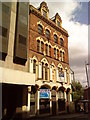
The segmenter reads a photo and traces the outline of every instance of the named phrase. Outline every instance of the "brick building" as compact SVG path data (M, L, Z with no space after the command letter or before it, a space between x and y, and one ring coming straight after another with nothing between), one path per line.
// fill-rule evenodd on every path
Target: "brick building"
M42 2L39 8L35 8L34 6L30 5L29 18L29 51L28 55L30 64L30 71L31 73L35 73L35 87L36 88L32 89L31 96L31 103L30 101L31 109L31 113L32 111L35 112L31 114L42 114L46 113L53 114L57 114L60 112L64 112L66 111L66 107L72 103L72 99L71 80L71 75L69 67L69 63L68 46L68 33L62 26L62 20L58 13L56 13L56 15L50 19L49 16L49 10L47 4L48 3Z

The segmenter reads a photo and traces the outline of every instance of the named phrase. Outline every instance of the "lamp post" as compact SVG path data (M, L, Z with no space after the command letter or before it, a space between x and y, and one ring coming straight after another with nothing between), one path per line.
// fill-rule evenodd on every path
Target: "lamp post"
M86 75L87 79L88 89L88 113L90 116L90 91L89 93L90 89L89 91L90 87L89 84L90 86L89 81L88 72L88 68L87 68L90 64L89 64L85 62Z

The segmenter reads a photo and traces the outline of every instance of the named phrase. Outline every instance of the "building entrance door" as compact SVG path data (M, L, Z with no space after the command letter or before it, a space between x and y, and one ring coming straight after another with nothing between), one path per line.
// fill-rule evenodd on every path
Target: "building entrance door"
M31 115L35 115L35 100L36 88L35 86L31 86L31 90L30 99L30 113Z
M51 95L52 93L52 114L55 115L56 115L56 90L52 90Z

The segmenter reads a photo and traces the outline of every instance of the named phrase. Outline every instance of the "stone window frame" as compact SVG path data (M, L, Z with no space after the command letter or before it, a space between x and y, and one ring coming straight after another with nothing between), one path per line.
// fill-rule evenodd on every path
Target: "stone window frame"
M37 43L37 52L40 52L40 40L38 38Z
M42 55L44 51L44 44L42 40L41 42L41 51Z
M45 80L49 80L48 75L49 77L49 65L50 67L49 63L46 58L42 58L41 63L43 63L43 70L44 68L43 72L44 70L43 76L44 81ZM45 66L47 63L47 79L45 79L45 73L46 75L45 71L46 72L45 70Z
M46 34L46 37L49 41L50 37L50 31L47 29L45 30ZM48 30L48 35L47 33Z
M54 34L54 42L57 43L58 43L58 38L57 34ZM55 39L55 37L56 37L56 38Z
M43 28L41 24L38 24L38 33L42 35L43 35Z

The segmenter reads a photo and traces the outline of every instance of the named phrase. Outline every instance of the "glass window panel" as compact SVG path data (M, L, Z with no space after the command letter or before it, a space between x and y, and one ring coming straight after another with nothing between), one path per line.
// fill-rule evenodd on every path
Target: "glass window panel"
M46 28L46 35L47 39L49 39L50 35L49 29L48 31Z
M37 40L37 52L39 52L39 48L40 42L41 41Z
M24 44L22 45L26 45L26 37L25 37L21 35L19 35L19 43Z
M57 59L59 59L59 50L57 50Z
M36 60L34 60L33 63L33 73L36 73Z
M65 55L63 51L63 61L65 61Z
M56 58L56 48L54 48L54 58Z
M19 18L20 22L21 22L26 25L27 25L27 17L23 16L24 15L19 15Z
M47 49L48 45L46 43L45 50L47 56Z
M7 37L7 33L8 29L1 26L0 27L0 35L4 37Z
M60 21L57 21L57 24L59 28L60 26Z
M4 4L2 4L2 12L4 12L8 14L9 14L9 7Z
M47 13L44 9L43 11L43 15L46 19L47 17Z
M49 54L51 57L51 46L49 44Z
M60 45L63 46L63 40L64 39L60 38Z
M58 37L57 39L57 35L54 35L55 44L56 42L57 44Z
M40 25L38 25L38 33L42 34L43 32L42 26Z
M41 42L41 53L43 53L43 42Z

